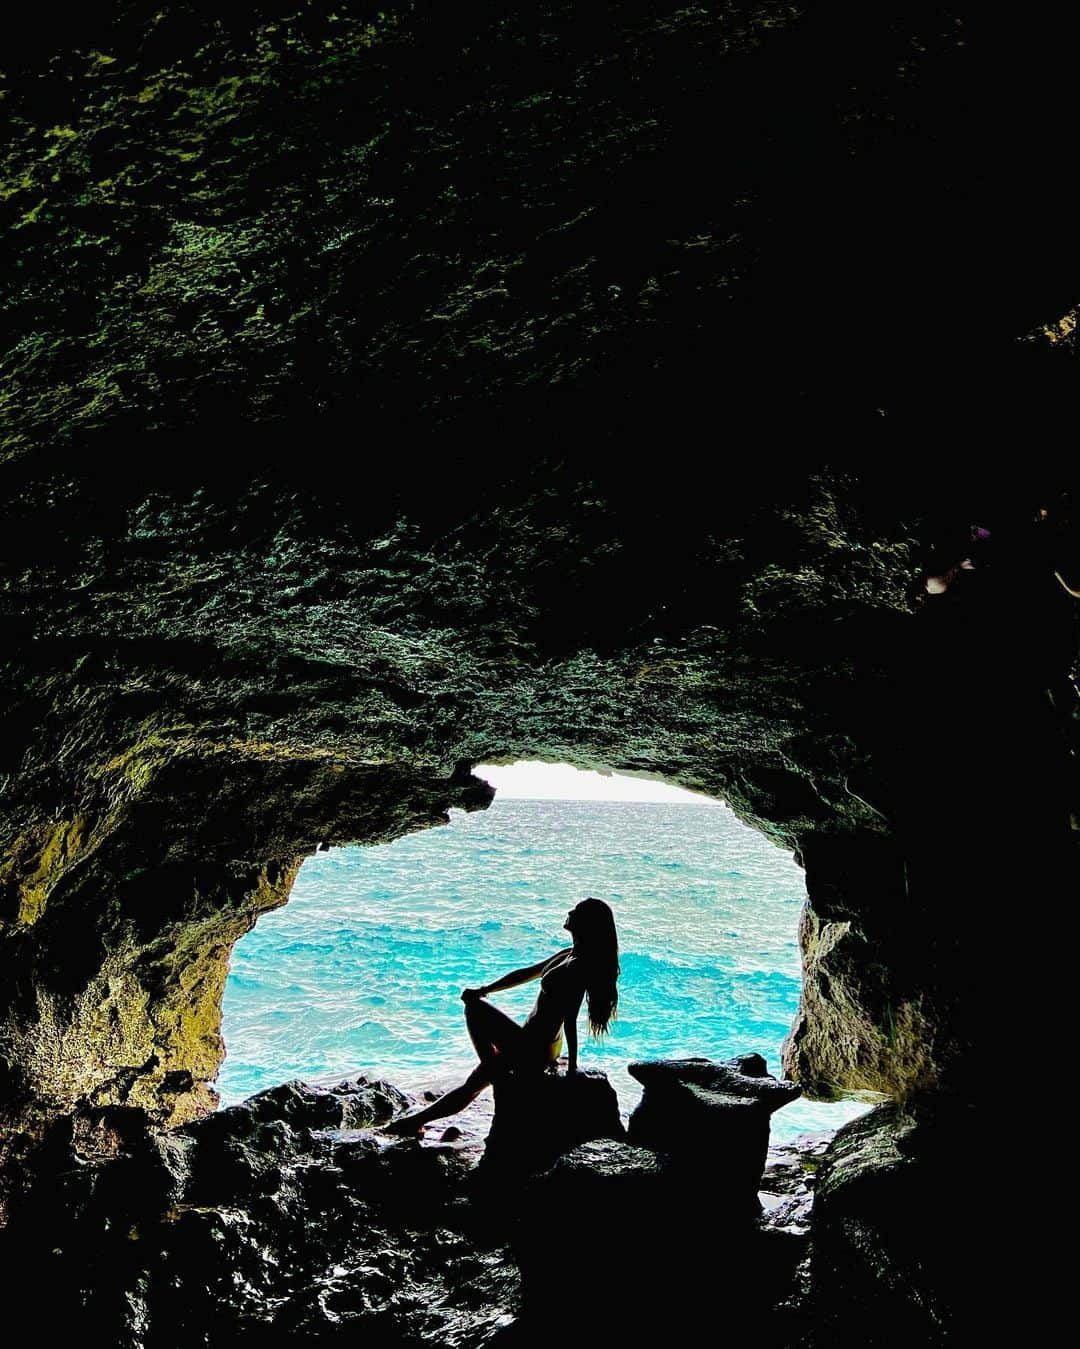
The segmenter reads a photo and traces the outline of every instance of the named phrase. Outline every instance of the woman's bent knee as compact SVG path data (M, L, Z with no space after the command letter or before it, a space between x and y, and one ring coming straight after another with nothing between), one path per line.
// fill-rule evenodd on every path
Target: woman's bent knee
M464 1014L467 1026L474 1032L484 1027L488 1027L494 1019L490 1014L494 1012L498 1017L498 1010L491 1004L481 999L474 999L464 1005Z

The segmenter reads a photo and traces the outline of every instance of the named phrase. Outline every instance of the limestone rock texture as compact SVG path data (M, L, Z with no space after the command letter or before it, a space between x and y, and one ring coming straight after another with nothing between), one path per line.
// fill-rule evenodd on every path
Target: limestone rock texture
M3 69L0 536L4 676L0 725L0 1140L5 1196L59 1137L102 1159L121 1145L111 1110L175 1130L207 1115L221 1058L220 1001L231 945L287 893L301 860L322 845L383 842L490 802L476 763L531 757L656 776L721 798L806 867L805 994L783 1068L810 1095L908 1096L971 1089L976 1047L1010 1032L988 972L1007 944L1024 1002L1040 947L1033 926L987 920L1001 887L1034 903L1076 891L1074 603L1052 577L1039 509L1068 524L1073 473L1034 453L968 470L953 444L1053 444L1071 393L1075 247L1054 193L1032 176L1023 128L1065 138L1068 80L1014 60L1010 137L987 136L978 120L980 64L962 17L943 5L638 4L257 3L133 3L85 5L63 34L44 11L4 46ZM989 527L994 559L934 603L914 603L935 531ZM1020 262L988 277L971 239Z
M533 756L658 775L722 797L779 843L798 848L815 833L882 834L886 824L844 785L863 754L836 707L850 708L857 628L902 626L907 539L897 528L877 541L832 484L808 483L805 510L764 511L756 539L675 529L661 542L651 508L605 495L565 465L547 466L511 488L514 502L467 502L460 520L433 519L423 500L412 517L400 495L380 523L351 519L317 496L253 485L235 503L154 495L126 508L107 542L90 515L82 518L74 572L43 566L7 592L22 630L17 675L9 685L2 946L7 1129L104 1103L137 1104L161 1124L180 1123L207 1108L221 1052L218 1009L230 947L262 912L284 902L299 860L322 844L381 841L446 820L449 807L483 807L491 791L468 773L470 763ZM838 645L805 645L806 626L834 624ZM863 1038L887 1034L872 1010ZM848 944L874 940L860 926Z

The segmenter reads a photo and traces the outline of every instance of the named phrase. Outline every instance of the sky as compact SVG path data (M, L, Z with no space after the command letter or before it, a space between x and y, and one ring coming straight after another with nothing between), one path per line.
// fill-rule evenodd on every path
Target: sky
M497 799L513 798L684 802L702 805L720 805L717 801L667 783L619 774L606 774L578 769L568 764L554 764L536 761L518 761L510 765L478 765L473 770L475 775L487 781L496 788Z

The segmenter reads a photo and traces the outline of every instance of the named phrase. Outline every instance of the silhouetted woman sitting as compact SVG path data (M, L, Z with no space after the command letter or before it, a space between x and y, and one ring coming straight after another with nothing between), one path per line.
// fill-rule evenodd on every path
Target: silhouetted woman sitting
M501 1074L509 1071L538 1073L555 1068L565 1032L568 1075L577 1071L577 1016L586 995L590 1030L595 1037L605 1033L617 1007L618 945L613 913L607 903L589 896L569 911L564 927L572 934L574 945L528 968L516 970L487 986L462 991L467 1029L481 1061L461 1086L451 1090L421 1112L399 1117L385 1128L388 1133L419 1133L427 1122L458 1113ZM485 999L487 994L514 987L539 978L541 987L535 1004L522 1026Z

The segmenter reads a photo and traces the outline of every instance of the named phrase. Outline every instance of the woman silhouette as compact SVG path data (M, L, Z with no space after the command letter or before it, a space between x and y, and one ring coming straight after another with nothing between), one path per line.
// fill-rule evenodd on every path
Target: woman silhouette
M569 911L564 926L573 936L573 945L530 967L513 971L488 986L462 990L466 1025L480 1062L464 1082L421 1111L400 1117L385 1128L388 1133L419 1133L427 1122L460 1112L499 1075L508 1071L541 1072L555 1068L565 1031L568 1075L577 1071L577 1016L586 995L590 1030L594 1037L605 1033L617 1007L618 945L613 913L605 902L588 896ZM522 1026L485 999L487 994L514 987L539 978L541 983L536 1002Z

